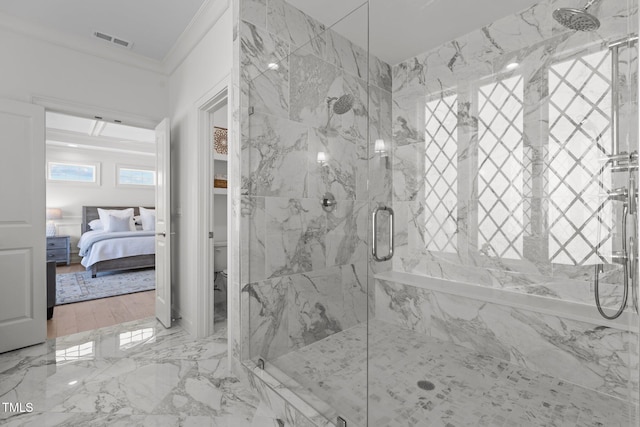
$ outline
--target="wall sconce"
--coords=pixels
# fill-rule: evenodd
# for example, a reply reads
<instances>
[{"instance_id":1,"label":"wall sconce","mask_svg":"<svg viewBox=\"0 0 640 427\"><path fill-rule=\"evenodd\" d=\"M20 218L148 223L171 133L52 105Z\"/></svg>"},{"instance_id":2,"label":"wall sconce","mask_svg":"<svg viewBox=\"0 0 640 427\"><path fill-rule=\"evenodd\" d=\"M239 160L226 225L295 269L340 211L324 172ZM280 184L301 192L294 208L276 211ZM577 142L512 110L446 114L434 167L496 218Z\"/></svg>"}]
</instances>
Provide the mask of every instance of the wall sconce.
<instances>
[{"instance_id":1,"label":"wall sconce","mask_svg":"<svg viewBox=\"0 0 640 427\"><path fill-rule=\"evenodd\" d=\"M46 208L46 218L48 221L46 227L46 236L51 237L56 236L56 226L53 220L58 220L62 219L62 210L59 208Z\"/></svg>"},{"instance_id":2,"label":"wall sconce","mask_svg":"<svg viewBox=\"0 0 640 427\"><path fill-rule=\"evenodd\" d=\"M386 149L385 143L383 139L377 139L375 142L374 149L375 153L380 155L380 157L388 157L388 153Z\"/></svg>"},{"instance_id":3,"label":"wall sconce","mask_svg":"<svg viewBox=\"0 0 640 427\"><path fill-rule=\"evenodd\" d=\"M381 158L385 160L385 166L388 167L388 153L385 142L383 139L376 139L375 141L374 148L374 152L380 156Z\"/></svg>"},{"instance_id":4,"label":"wall sconce","mask_svg":"<svg viewBox=\"0 0 640 427\"><path fill-rule=\"evenodd\" d=\"M324 166L325 165L327 161L327 157L325 152L321 151L317 153L317 162L320 166Z\"/></svg>"}]
</instances>

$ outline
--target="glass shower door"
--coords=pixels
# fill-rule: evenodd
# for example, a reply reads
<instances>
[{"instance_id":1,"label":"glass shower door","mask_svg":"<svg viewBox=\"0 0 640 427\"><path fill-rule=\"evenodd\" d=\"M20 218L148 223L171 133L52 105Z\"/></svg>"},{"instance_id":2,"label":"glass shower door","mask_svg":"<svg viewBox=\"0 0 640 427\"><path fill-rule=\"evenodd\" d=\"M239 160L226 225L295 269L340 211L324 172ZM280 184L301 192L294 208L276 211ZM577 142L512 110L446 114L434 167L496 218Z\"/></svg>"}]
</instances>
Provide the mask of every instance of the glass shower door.
<instances>
[{"instance_id":1,"label":"glass shower door","mask_svg":"<svg viewBox=\"0 0 640 427\"><path fill-rule=\"evenodd\" d=\"M242 159L243 175L242 215L243 251L242 294L246 312L245 364L261 367L303 405L308 405L330 421L345 420L349 426L366 426L366 380L367 344L369 224L368 149L369 117L367 15L366 5L354 10L334 24L337 19L313 17L285 1L267 2L266 19L241 19L243 82L246 105L249 109L248 121L243 129Z\"/></svg>"},{"instance_id":2,"label":"glass shower door","mask_svg":"<svg viewBox=\"0 0 640 427\"><path fill-rule=\"evenodd\" d=\"M508 4L498 10L482 9L483 18L465 27L457 18L460 12L472 15L474 11L444 10L443 4L426 0L401 4L370 0L370 57L385 61L391 66L389 137L371 135L370 197L374 206L391 205L395 220L394 257L385 263L371 262L370 300L374 302L368 325L368 425L608 425L637 426L639 319L630 280L624 279L637 269L634 247L638 218L627 214L626 234L623 229L624 214L638 197L633 185L637 172L638 128L638 2L611 0L589 2L589 9L572 11L597 18L600 28L580 31L556 20L581 2L559 0ZM391 194L377 198L374 169L389 161ZM603 265L599 284L602 310L610 316L623 307L618 319L604 319L595 304L595 273L597 265ZM370 100L384 94L371 74ZM629 282L627 305L623 300L625 282ZM401 32L389 22L403 22Z\"/></svg>"}]
</instances>

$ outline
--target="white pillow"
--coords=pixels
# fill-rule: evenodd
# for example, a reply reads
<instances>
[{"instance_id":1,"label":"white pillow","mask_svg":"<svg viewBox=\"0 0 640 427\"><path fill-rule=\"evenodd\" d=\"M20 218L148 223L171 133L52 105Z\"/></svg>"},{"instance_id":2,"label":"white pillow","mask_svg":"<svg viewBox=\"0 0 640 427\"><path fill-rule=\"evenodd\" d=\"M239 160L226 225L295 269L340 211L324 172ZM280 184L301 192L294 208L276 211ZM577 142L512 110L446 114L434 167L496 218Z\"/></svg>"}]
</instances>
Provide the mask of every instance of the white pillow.
<instances>
[{"instance_id":1,"label":"white pillow","mask_svg":"<svg viewBox=\"0 0 640 427\"><path fill-rule=\"evenodd\" d=\"M148 209L143 207L139 207L140 211L140 215L142 220L142 226L143 230L148 231L155 230L155 209Z\"/></svg>"},{"instance_id":2,"label":"white pillow","mask_svg":"<svg viewBox=\"0 0 640 427\"><path fill-rule=\"evenodd\" d=\"M125 217L117 216L110 214L109 217L109 232L126 232L130 231L130 227L131 219L130 217Z\"/></svg>"},{"instance_id":3,"label":"white pillow","mask_svg":"<svg viewBox=\"0 0 640 427\"><path fill-rule=\"evenodd\" d=\"M104 229L102 222L98 219L97 219L90 221L88 225L89 225L90 229L95 231L99 231Z\"/></svg>"},{"instance_id":4,"label":"white pillow","mask_svg":"<svg viewBox=\"0 0 640 427\"><path fill-rule=\"evenodd\" d=\"M132 218L134 218L135 226L142 225L141 215L136 215Z\"/></svg>"},{"instance_id":5,"label":"white pillow","mask_svg":"<svg viewBox=\"0 0 640 427\"><path fill-rule=\"evenodd\" d=\"M104 231L111 231L110 226L109 219L109 215L120 217L130 217L129 231L135 231L135 224L133 219L133 215L134 211L133 208L129 208L122 210L110 210L106 209L98 208L98 213L103 226Z\"/></svg>"}]
</instances>

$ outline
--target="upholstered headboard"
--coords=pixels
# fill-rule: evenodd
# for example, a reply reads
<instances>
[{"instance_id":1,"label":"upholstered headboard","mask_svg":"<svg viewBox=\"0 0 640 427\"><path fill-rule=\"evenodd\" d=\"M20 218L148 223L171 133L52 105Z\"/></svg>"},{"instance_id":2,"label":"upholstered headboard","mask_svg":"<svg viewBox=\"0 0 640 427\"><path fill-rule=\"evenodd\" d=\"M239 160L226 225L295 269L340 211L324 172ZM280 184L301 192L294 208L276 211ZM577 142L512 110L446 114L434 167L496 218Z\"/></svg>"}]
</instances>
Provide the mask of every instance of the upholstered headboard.
<instances>
[{"instance_id":1,"label":"upholstered headboard","mask_svg":"<svg viewBox=\"0 0 640 427\"><path fill-rule=\"evenodd\" d=\"M99 218L98 212L97 208L120 210L130 208L132 207L134 210L134 215L139 215L139 207L135 206L82 206L82 224L81 233L85 233L86 231L90 231L89 223L94 220ZM144 207L150 209L156 209L153 207Z\"/></svg>"}]
</instances>

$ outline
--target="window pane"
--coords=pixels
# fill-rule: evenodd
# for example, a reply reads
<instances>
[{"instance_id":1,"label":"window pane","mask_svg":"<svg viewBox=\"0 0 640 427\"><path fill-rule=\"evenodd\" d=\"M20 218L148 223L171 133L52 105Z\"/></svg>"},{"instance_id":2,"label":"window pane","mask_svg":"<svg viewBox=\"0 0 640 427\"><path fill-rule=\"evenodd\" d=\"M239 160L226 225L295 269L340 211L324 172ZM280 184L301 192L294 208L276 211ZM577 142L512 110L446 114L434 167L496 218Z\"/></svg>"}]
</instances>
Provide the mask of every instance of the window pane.
<instances>
[{"instance_id":1,"label":"window pane","mask_svg":"<svg viewBox=\"0 0 640 427\"><path fill-rule=\"evenodd\" d=\"M61 181L82 182L92 183L96 182L96 167L92 165L83 165L59 163L49 163L49 174L48 179L51 180Z\"/></svg>"},{"instance_id":2,"label":"window pane","mask_svg":"<svg viewBox=\"0 0 640 427\"><path fill-rule=\"evenodd\" d=\"M482 252L490 256L513 259L521 259L523 254L524 214L524 192L523 173L524 167L523 144L523 106L524 92L522 75L515 76L480 87L478 94L479 109L478 190L478 242Z\"/></svg>"},{"instance_id":3,"label":"window pane","mask_svg":"<svg viewBox=\"0 0 640 427\"><path fill-rule=\"evenodd\" d=\"M118 183L121 185L140 185L155 186L155 171L145 170L126 168L119 168L118 177Z\"/></svg>"},{"instance_id":4,"label":"window pane","mask_svg":"<svg viewBox=\"0 0 640 427\"><path fill-rule=\"evenodd\" d=\"M612 99L610 51L608 49L552 65L549 70L549 161L547 171L549 187L549 256L553 263L571 265L588 265L601 262L597 251L611 251L614 229L612 204L599 196L611 188L611 177L601 160L611 153L611 103Z\"/></svg>"},{"instance_id":5,"label":"window pane","mask_svg":"<svg viewBox=\"0 0 640 427\"><path fill-rule=\"evenodd\" d=\"M426 246L428 250L453 253L457 252L456 234L457 230L457 155L458 143L457 139L458 109L457 94L448 95L442 94L426 103L426 123L425 130L426 144L425 179L426 184L425 201L425 218Z\"/></svg>"}]
</instances>

